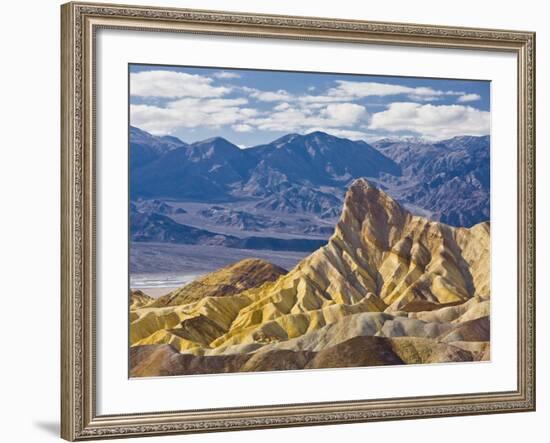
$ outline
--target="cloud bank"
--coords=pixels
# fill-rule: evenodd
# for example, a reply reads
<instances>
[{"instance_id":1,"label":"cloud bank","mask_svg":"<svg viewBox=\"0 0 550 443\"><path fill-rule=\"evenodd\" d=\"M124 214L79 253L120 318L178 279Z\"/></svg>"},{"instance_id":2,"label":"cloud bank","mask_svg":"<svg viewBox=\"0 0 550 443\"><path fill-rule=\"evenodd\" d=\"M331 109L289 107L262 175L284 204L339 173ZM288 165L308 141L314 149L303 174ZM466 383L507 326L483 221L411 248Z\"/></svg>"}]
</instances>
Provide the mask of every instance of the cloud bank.
<instances>
[{"instance_id":1,"label":"cloud bank","mask_svg":"<svg viewBox=\"0 0 550 443\"><path fill-rule=\"evenodd\" d=\"M387 136L409 134L432 139L442 139L460 135L487 135L490 129L490 113L468 104L482 100L479 94L424 86L414 87L402 84L364 81L335 80L323 87L307 85L299 92L278 88L266 88L260 89L236 84L232 81L242 81L243 74L221 70L208 75L201 75L169 70L150 70L130 74L130 90L133 101L130 107L131 124L155 134L172 134L183 129L227 129L236 134L250 134L256 131L305 133L320 130L338 136L354 139L370 139ZM371 108L368 101L374 98L378 101Z\"/></svg>"}]
</instances>

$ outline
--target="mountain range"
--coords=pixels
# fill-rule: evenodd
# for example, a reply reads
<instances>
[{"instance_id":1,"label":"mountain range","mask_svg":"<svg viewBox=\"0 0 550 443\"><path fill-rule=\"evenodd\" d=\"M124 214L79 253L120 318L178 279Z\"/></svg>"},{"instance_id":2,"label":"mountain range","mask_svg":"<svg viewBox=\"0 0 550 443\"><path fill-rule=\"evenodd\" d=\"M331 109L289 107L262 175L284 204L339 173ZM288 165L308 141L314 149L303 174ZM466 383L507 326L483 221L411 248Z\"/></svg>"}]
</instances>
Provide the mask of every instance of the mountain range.
<instances>
[{"instance_id":1,"label":"mountain range","mask_svg":"<svg viewBox=\"0 0 550 443\"><path fill-rule=\"evenodd\" d=\"M431 212L431 218L456 226L468 226L490 219L490 141L489 136L476 137L470 136L462 136L439 142L429 143L418 141L384 141L373 143L374 147L395 161L402 169L402 176L386 177L388 184L392 189L392 195L401 202L408 203Z\"/></svg>"},{"instance_id":2,"label":"mountain range","mask_svg":"<svg viewBox=\"0 0 550 443\"><path fill-rule=\"evenodd\" d=\"M454 227L413 214L373 183L363 179L357 179L348 187L339 219L327 244L306 257L288 272L263 260L249 259L218 270L157 300L147 297L139 290L130 294L130 372L133 377L226 372L475 361L490 358L490 229L487 221L468 228Z\"/></svg>"},{"instance_id":3,"label":"mountain range","mask_svg":"<svg viewBox=\"0 0 550 443\"><path fill-rule=\"evenodd\" d=\"M214 203L253 201L255 209L288 213L309 213L326 219L335 219L340 211L345 191L352 181L361 177L367 177L412 211L455 226L470 226L489 219L489 193L490 189L489 168L489 136L477 137L465 136L432 143L415 140L398 141L384 140L371 144L337 137L321 132L315 132L305 135L289 134L267 144L243 149L220 137L189 144L170 136L155 136L134 127L130 127L130 174L132 199L168 199Z\"/></svg>"}]
</instances>

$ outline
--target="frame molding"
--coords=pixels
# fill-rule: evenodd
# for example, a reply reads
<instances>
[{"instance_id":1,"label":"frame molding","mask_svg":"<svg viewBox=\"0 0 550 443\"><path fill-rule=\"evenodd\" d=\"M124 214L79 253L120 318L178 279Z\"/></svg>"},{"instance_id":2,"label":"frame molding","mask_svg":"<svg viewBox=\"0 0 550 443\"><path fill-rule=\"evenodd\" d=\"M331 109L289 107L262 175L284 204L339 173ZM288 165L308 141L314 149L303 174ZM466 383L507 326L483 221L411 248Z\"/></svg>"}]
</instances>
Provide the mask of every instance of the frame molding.
<instances>
[{"instance_id":1,"label":"frame molding","mask_svg":"<svg viewBox=\"0 0 550 443\"><path fill-rule=\"evenodd\" d=\"M61 77L62 85L61 108L61 289L61 437L71 441L102 438L219 431L482 414L528 411L535 411L535 34L531 32L373 22L320 18L99 4L73 2L61 6ZM457 395L284 405L97 416L95 405L95 152L94 39L96 30L101 28L275 38L420 46L514 52L518 59L518 383L516 391Z\"/></svg>"}]
</instances>

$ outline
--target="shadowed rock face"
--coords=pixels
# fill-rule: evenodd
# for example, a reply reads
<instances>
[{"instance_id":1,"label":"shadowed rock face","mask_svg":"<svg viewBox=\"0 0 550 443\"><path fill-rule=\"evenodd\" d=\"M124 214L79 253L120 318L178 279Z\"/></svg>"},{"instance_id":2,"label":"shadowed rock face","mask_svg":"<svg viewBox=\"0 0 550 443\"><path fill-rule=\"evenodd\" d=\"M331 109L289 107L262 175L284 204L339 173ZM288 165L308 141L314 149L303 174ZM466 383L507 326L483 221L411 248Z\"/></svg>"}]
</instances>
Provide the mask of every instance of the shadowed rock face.
<instances>
[{"instance_id":1,"label":"shadowed rock face","mask_svg":"<svg viewBox=\"0 0 550 443\"><path fill-rule=\"evenodd\" d=\"M318 352L307 351L275 350L263 352L209 356L197 356L190 354L182 354L170 345L149 345L132 347L130 351L131 376L136 377L245 372L354 367L432 363L454 361L473 361L473 353L455 346L434 342L430 340L414 338L396 338L392 339L380 337L358 336Z\"/></svg>"},{"instance_id":2,"label":"shadowed rock face","mask_svg":"<svg viewBox=\"0 0 550 443\"><path fill-rule=\"evenodd\" d=\"M135 377L173 375L243 372L289 370L303 369L316 353L309 352L297 352L285 350L252 354L239 354L205 357L179 353L176 349L169 345L147 345L143 346L132 347L130 351L131 375Z\"/></svg>"},{"instance_id":3,"label":"shadowed rock face","mask_svg":"<svg viewBox=\"0 0 550 443\"><path fill-rule=\"evenodd\" d=\"M487 342L490 338L490 326L489 317L482 317L462 323L448 333L441 337L442 341L449 342L461 341L468 342Z\"/></svg>"},{"instance_id":4,"label":"shadowed rock face","mask_svg":"<svg viewBox=\"0 0 550 443\"><path fill-rule=\"evenodd\" d=\"M393 350L391 346L391 341L385 338L365 336L358 336L345 341L333 347L320 351L310 360L306 366L307 369L369 366L390 365L403 364L404 362Z\"/></svg>"},{"instance_id":5,"label":"shadowed rock face","mask_svg":"<svg viewBox=\"0 0 550 443\"><path fill-rule=\"evenodd\" d=\"M268 263L255 260L241 262L208 275L152 303L132 311L131 342L135 348L158 352L148 346L171 345L170 349L162 347L165 366L136 358L135 376L154 375L154 369L178 374L379 365L481 360L489 357L489 223L482 223L471 228L455 228L412 215L386 194L360 178L351 185L346 195L342 214L327 245L312 253L288 273Z\"/></svg>"}]
</instances>

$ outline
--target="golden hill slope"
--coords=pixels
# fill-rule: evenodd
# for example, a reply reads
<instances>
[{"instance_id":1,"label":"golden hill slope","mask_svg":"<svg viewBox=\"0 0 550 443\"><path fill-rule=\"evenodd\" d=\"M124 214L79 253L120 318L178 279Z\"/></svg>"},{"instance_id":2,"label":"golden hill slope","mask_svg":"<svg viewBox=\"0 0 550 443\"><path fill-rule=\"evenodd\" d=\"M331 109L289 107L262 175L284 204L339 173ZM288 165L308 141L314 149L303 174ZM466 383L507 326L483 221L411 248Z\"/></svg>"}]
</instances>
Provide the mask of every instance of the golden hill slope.
<instances>
[{"instance_id":1,"label":"golden hill slope","mask_svg":"<svg viewBox=\"0 0 550 443\"><path fill-rule=\"evenodd\" d=\"M298 289L297 296L301 300L303 294L311 292L318 296L335 302L348 304L360 301L368 293L374 293L395 310L400 309L415 300L423 300L434 303L462 302L476 295L484 297L489 295L489 223L483 223L470 228L455 228L410 214L386 194L363 180L357 180L350 188L346 196L342 215L328 244L301 262L284 280L283 286L288 286L290 281Z\"/></svg>"},{"instance_id":2,"label":"golden hill slope","mask_svg":"<svg viewBox=\"0 0 550 443\"><path fill-rule=\"evenodd\" d=\"M164 296L157 299L151 306L158 307L182 305L200 300L206 297L217 296L225 296L237 294L247 289L256 287L266 282L276 280L278 277L287 273L287 271L280 267L259 259L245 259L199 278L189 284L175 290Z\"/></svg>"},{"instance_id":3,"label":"golden hill slope","mask_svg":"<svg viewBox=\"0 0 550 443\"><path fill-rule=\"evenodd\" d=\"M487 358L488 325L473 321L489 317L489 223L482 223L471 228L455 228L412 215L387 195L364 180L356 180L347 191L342 215L328 244L313 253L285 275L266 265L252 261L244 266L237 264L204 277L199 285L189 285L171 293L162 302L132 311L131 338L133 346L168 344L178 350L207 358L215 356L287 351L325 352L324 358L311 361L334 361L326 355L325 348L349 352L350 346L337 346L356 337L393 337L389 346L395 348L397 337L412 337L432 341L435 356L426 351L428 343L422 341L424 361L447 361L457 359ZM450 350L453 341L478 343L458 346ZM305 363L304 354L286 354L285 358L298 357ZM178 373L201 371L181 368ZM236 277L233 272L247 268ZM201 363L201 367L208 368L210 363Z\"/></svg>"},{"instance_id":4,"label":"golden hill slope","mask_svg":"<svg viewBox=\"0 0 550 443\"><path fill-rule=\"evenodd\" d=\"M140 290L135 290L135 289L130 291L130 298L129 302L130 304L130 309L137 309L145 306L153 302L154 299Z\"/></svg>"}]
</instances>

